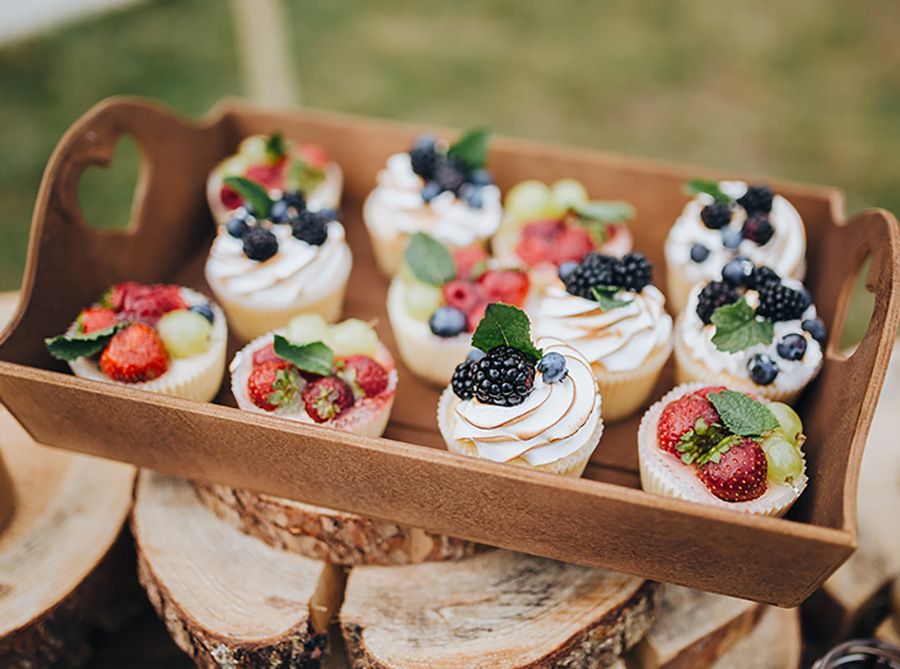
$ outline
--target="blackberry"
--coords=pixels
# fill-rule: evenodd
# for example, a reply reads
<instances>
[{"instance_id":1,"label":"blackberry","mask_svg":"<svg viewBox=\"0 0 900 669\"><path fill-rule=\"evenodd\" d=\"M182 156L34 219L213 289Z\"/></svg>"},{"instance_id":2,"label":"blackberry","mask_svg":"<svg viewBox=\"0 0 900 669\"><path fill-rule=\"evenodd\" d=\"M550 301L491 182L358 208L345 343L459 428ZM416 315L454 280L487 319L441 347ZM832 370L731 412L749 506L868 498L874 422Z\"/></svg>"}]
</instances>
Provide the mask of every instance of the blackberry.
<instances>
[{"instance_id":1,"label":"blackberry","mask_svg":"<svg viewBox=\"0 0 900 669\"><path fill-rule=\"evenodd\" d=\"M612 257L591 252L587 255L581 264L570 271L563 280L568 293L587 299L594 299L592 289L596 286L607 286L614 285L616 260Z\"/></svg>"},{"instance_id":2,"label":"blackberry","mask_svg":"<svg viewBox=\"0 0 900 669\"><path fill-rule=\"evenodd\" d=\"M767 266L762 265L754 268L747 282L748 287L757 291L763 289L761 288L770 283L781 283L781 277L773 270Z\"/></svg>"},{"instance_id":3,"label":"blackberry","mask_svg":"<svg viewBox=\"0 0 900 669\"><path fill-rule=\"evenodd\" d=\"M470 400L474 395L474 381L472 373L474 362L468 359L457 365L452 376L451 385L453 391L461 400Z\"/></svg>"},{"instance_id":4,"label":"blackberry","mask_svg":"<svg viewBox=\"0 0 900 669\"><path fill-rule=\"evenodd\" d=\"M773 198L773 193L767 185L761 184L757 184L749 187L743 196L737 199L737 203L744 208L749 216L758 213L767 213L771 211Z\"/></svg>"},{"instance_id":5,"label":"blackberry","mask_svg":"<svg viewBox=\"0 0 900 669\"><path fill-rule=\"evenodd\" d=\"M409 152L412 168L415 173L427 181L433 177L438 159L438 155L436 151L436 141L434 137L428 136L424 136L419 138L414 146Z\"/></svg>"},{"instance_id":6,"label":"blackberry","mask_svg":"<svg viewBox=\"0 0 900 669\"><path fill-rule=\"evenodd\" d=\"M804 294L780 283L770 282L759 289L760 302L756 313L773 321L788 321L800 318L806 308L806 299Z\"/></svg>"},{"instance_id":7,"label":"blackberry","mask_svg":"<svg viewBox=\"0 0 900 669\"><path fill-rule=\"evenodd\" d=\"M743 237L761 246L769 242L774 234L774 229L766 213L758 212L747 217L742 227Z\"/></svg>"},{"instance_id":8,"label":"blackberry","mask_svg":"<svg viewBox=\"0 0 900 669\"><path fill-rule=\"evenodd\" d=\"M638 292L652 282L652 265L643 254L633 252L625 255L616 263L614 271L614 281L613 285Z\"/></svg>"},{"instance_id":9,"label":"blackberry","mask_svg":"<svg viewBox=\"0 0 900 669\"><path fill-rule=\"evenodd\" d=\"M255 226L247 231L243 236L243 251L248 258L258 261L265 261L277 253L278 249L278 241L275 235L269 230L263 227Z\"/></svg>"},{"instance_id":10,"label":"blackberry","mask_svg":"<svg viewBox=\"0 0 900 669\"><path fill-rule=\"evenodd\" d=\"M466 180L467 176L467 171L465 163L460 159L455 156L448 155L439 158L434 169L434 180L441 186L442 190L449 191L457 193Z\"/></svg>"},{"instance_id":11,"label":"blackberry","mask_svg":"<svg viewBox=\"0 0 900 669\"><path fill-rule=\"evenodd\" d=\"M701 219L705 226L710 229L717 230L723 228L730 222L732 213L729 205L721 202L715 202L711 204L704 206L700 214Z\"/></svg>"},{"instance_id":12,"label":"blackberry","mask_svg":"<svg viewBox=\"0 0 900 669\"><path fill-rule=\"evenodd\" d=\"M474 384L474 395L480 402L500 406L514 406L522 403L532 390L535 376L535 365L533 360L518 350L508 346L501 346L493 349L482 358L473 364L472 373Z\"/></svg>"},{"instance_id":13,"label":"blackberry","mask_svg":"<svg viewBox=\"0 0 900 669\"><path fill-rule=\"evenodd\" d=\"M728 283L723 281L712 281L703 288L699 294L696 312L698 316L704 324L710 324L713 313L719 307L736 302L740 296L736 288Z\"/></svg>"},{"instance_id":14,"label":"blackberry","mask_svg":"<svg viewBox=\"0 0 900 669\"><path fill-rule=\"evenodd\" d=\"M300 213L297 220L293 223L292 232L294 237L311 245L320 246L326 242L328 234L326 217L321 215L320 212L312 212L305 210Z\"/></svg>"}]
</instances>

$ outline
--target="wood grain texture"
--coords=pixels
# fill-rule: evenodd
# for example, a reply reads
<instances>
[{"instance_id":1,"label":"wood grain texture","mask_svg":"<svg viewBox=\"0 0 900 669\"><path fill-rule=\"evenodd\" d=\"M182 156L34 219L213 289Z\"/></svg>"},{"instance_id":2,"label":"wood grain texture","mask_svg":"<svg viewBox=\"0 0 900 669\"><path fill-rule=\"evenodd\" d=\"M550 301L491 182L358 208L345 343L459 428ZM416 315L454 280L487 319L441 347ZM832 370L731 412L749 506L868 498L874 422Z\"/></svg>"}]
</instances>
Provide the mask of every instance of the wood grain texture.
<instances>
[{"instance_id":1,"label":"wood grain texture","mask_svg":"<svg viewBox=\"0 0 900 669\"><path fill-rule=\"evenodd\" d=\"M854 355L845 359L829 345L823 374L806 392L799 408L809 431L808 465L813 483L786 519L755 518L655 497L627 487L636 485L635 419L609 426L587 472L600 480L565 480L445 453L433 422L436 392L416 381L403 369L387 439L365 439L268 417L254 417L233 410L227 390L208 406L146 395L137 390L74 378L47 355L40 340L63 329L78 309L116 279L178 280L205 291L201 270L213 230L202 192L209 169L247 134L280 128L291 138L320 141L345 171L344 221L355 258L345 314L379 318L378 334L391 344L384 312L385 279L377 273L360 216L360 204L388 153L404 148L422 127L316 112L272 112L229 101L200 123L185 121L146 101L119 98L99 104L66 133L49 162L37 201L24 288L25 305L0 343L0 396L31 433L45 443L123 460L183 477L204 479L507 548L784 605L795 605L810 594L855 549L857 469L900 312L900 234L891 213L871 209L847 223L838 191L770 180L774 188L791 200L808 224L810 285L835 342L838 338L855 272L865 255L872 254L870 285L876 295L872 323ZM674 166L499 137L492 145L491 164L502 189L524 178L551 180L565 175L580 179L594 196L630 200L638 211L633 227L637 247L661 266L663 239L685 200L681 187L687 177L731 176L689 166ZM124 232L97 232L82 220L75 195L78 178L87 165L107 162L118 135L134 134L144 159L132 229ZM721 579L721 565L737 560L754 565ZM651 401L671 384L671 370L665 371ZM54 396L53 421L41 397Z\"/></svg>"},{"instance_id":2,"label":"wood grain texture","mask_svg":"<svg viewBox=\"0 0 900 669\"><path fill-rule=\"evenodd\" d=\"M803 647L799 612L795 609L789 610L765 607L755 628L743 638L739 640L713 663L712 669L798 669L801 665Z\"/></svg>"},{"instance_id":3,"label":"wood grain texture","mask_svg":"<svg viewBox=\"0 0 900 669\"><path fill-rule=\"evenodd\" d=\"M646 633L654 618L656 584L615 573L575 566L505 551L492 551L459 562L429 563L399 567L358 567L351 572L339 618L352 666L378 669L439 667L467 669L492 668L607 667Z\"/></svg>"}]
</instances>

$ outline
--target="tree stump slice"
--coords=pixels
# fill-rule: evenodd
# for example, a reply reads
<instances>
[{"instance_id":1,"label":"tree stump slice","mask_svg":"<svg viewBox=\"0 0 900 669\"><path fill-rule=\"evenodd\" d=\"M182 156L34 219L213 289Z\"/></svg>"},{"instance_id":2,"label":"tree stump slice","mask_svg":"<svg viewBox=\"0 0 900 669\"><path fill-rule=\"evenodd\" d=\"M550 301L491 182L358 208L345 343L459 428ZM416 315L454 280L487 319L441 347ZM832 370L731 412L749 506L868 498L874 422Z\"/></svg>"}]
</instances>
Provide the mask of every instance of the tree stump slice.
<instances>
[{"instance_id":1,"label":"tree stump slice","mask_svg":"<svg viewBox=\"0 0 900 669\"><path fill-rule=\"evenodd\" d=\"M318 667L327 649L329 624L340 601L344 578L343 569L272 547L241 532L215 516L197 497L191 483L145 470L139 476L132 515L132 529L137 549L139 579L176 644L201 667Z\"/></svg>"},{"instance_id":2,"label":"tree stump slice","mask_svg":"<svg viewBox=\"0 0 900 669\"><path fill-rule=\"evenodd\" d=\"M395 567L359 567L350 572L339 619L352 667L385 669L434 667L475 669L492 668L608 667L648 631L655 615L657 584L633 577L500 550L483 553L459 562L435 562Z\"/></svg>"},{"instance_id":3,"label":"tree stump slice","mask_svg":"<svg viewBox=\"0 0 900 669\"><path fill-rule=\"evenodd\" d=\"M0 533L0 667L80 666L89 654L88 634L97 629L113 630L127 618L137 601L138 587L129 592L128 582L133 582L133 559L128 542L121 535L130 508L135 469L128 465L47 448L36 444L1 405L0 408L0 455L11 478L14 501L13 513L5 530Z\"/></svg>"},{"instance_id":4,"label":"tree stump slice","mask_svg":"<svg viewBox=\"0 0 900 669\"><path fill-rule=\"evenodd\" d=\"M195 487L201 500L222 519L237 529L274 547L331 563L343 565L398 565L432 561L455 560L474 554L479 546L475 543L400 525L264 494L235 489L224 485L195 482Z\"/></svg>"}]
</instances>

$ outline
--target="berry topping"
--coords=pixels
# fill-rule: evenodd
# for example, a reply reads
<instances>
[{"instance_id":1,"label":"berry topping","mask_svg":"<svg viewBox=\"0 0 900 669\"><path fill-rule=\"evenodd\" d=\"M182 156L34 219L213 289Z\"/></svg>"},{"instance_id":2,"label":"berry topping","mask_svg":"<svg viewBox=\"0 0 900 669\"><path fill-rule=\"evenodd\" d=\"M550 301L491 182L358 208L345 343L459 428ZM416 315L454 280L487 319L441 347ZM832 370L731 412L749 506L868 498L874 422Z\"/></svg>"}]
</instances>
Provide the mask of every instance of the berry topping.
<instances>
[{"instance_id":1,"label":"berry topping","mask_svg":"<svg viewBox=\"0 0 900 669\"><path fill-rule=\"evenodd\" d=\"M479 284L489 302L501 302L518 306L522 306L529 289L529 278L524 272L513 270L488 270L479 278Z\"/></svg>"},{"instance_id":2,"label":"berry topping","mask_svg":"<svg viewBox=\"0 0 900 669\"><path fill-rule=\"evenodd\" d=\"M83 334L88 334L109 328L117 324L118 320L116 313L111 309L104 307L90 307L82 311L77 318L78 329Z\"/></svg>"},{"instance_id":3,"label":"berry topping","mask_svg":"<svg viewBox=\"0 0 900 669\"><path fill-rule=\"evenodd\" d=\"M131 324L114 335L100 357L100 367L104 374L114 380L129 383L145 382L158 378L168 370L168 360L165 347L159 335L154 328L144 323L137 322Z\"/></svg>"},{"instance_id":4,"label":"berry topping","mask_svg":"<svg viewBox=\"0 0 900 669\"><path fill-rule=\"evenodd\" d=\"M484 403L500 406L514 406L522 403L532 390L535 373L535 365L532 359L520 351L508 346L499 346L492 349L482 358L473 364L474 392L476 398Z\"/></svg>"},{"instance_id":5,"label":"berry topping","mask_svg":"<svg viewBox=\"0 0 900 669\"><path fill-rule=\"evenodd\" d=\"M341 379L334 376L320 378L308 384L301 396L307 413L315 422L320 423L336 418L353 405L354 401L353 391L349 385Z\"/></svg>"},{"instance_id":6,"label":"berry topping","mask_svg":"<svg viewBox=\"0 0 900 669\"><path fill-rule=\"evenodd\" d=\"M323 215L323 212L311 212L307 210L303 210L293 224L292 229L292 233L295 238L311 245L318 246L324 244L328 236L327 225L329 216Z\"/></svg>"},{"instance_id":7,"label":"berry topping","mask_svg":"<svg viewBox=\"0 0 900 669\"><path fill-rule=\"evenodd\" d=\"M454 393L462 400L470 400L474 395L474 380L472 374L474 361L468 359L457 365L451 379L451 387Z\"/></svg>"},{"instance_id":8,"label":"berry topping","mask_svg":"<svg viewBox=\"0 0 900 669\"><path fill-rule=\"evenodd\" d=\"M259 364L255 363L248 379L247 388L248 396L257 407L269 412L292 405L296 402L301 381L298 371L288 362L279 358L262 360Z\"/></svg>"},{"instance_id":9,"label":"berry topping","mask_svg":"<svg viewBox=\"0 0 900 669\"><path fill-rule=\"evenodd\" d=\"M456 193L458 192L465 181L467 176L466 164L461 160L453 156L447 156L439 159L435 167L434 180L441 186L442 190L450 191Z\"/></svg>"},{"instance_id":10,"label":"berry topping","mask_svg":"<svg viewBox=\"0 0 900 669\"><path fill-rule=\"evenodd\" d=\"M784 359L794 361L801 360L805 355L807 348L807 340L803 335L796 333L791 333L784 336L777 344L776 349L779 356Z\"/></svg>"},{"instance_id":11,"label":"berry topping","mask_svg":"<svg viewBox=\"0 0 900 669\"><path fill-rule=\"evenodd\" d=\"M456 276L463 279L474 279L481 275L485 270L486 264L488 257L487 252L481 246L472 246L463 248L455 248L452 252L454 262L456 269Z\"/></svg>"},{"instance_id":12,"label":"berry topping","mask_svg":"<svg viewBox=\"0 0 900 669\"><path fill-rule=\"evenodd\" d=\"M770 188L763 184L757 184L749 187L744 195L737 199L737 203L744 208L749 216L758 213L767 213L771 211L773 199L773 194Z\"/></svg>"},{"instance_id":13,"label":"berry topping","mask_svg":"<svg viewBox=\"0 0 900 669\"><path fill-rule=\"evenodd\" d=\"M185 358L201 354L209 349L212 330L211 323L201 315L189 310L177 310L169 312L161 317L157 324L157 330L169 354L175 358Z\"/></svg>"},{"instance_id":14,"label":"berry topping","mask_svg":"<svg viewBox=\"0 0 900 669\"><path fill-rule=\"evenodd\" d=\"M610 286L615 284L615 278L616 262L615 258L594 253L590 253L585 258L564 280L566 290L571 294L587 299L594 299L593 290L594 286Z\"/></svg>"},{"instance_id":15,"label":"berry topping","mask_svg":"<svg viewBox=\"0 0 900 669\"><path fill-rule=\"evenodd\" d=\"M226 228L228 234L235 238L240 239L251 229L244 217L231 217L227 223Z\"/></svg>"},{"instance_id":16,"label":"berry topping","mask_svg":"<svg viewBox=\"0 0 900 669\"><path fill-rule=\"evenodd\" d=\"M476 129L467 132L451 145L440 143L432 136L420 137L409 153L412 170L426 182L420 194L426 204L445 191L453 193L473 208L481 208L484 203L481 189L493 181L484 168L490 132L484 129Z\"/></svg>"},{"instance_id":17,"label":"berry topping","mask_svg":"<svg viewBox=\"0 0 900 669\"><path fill-rule=\"evenodd\" d=\"M186 309L187 305L181 295L181 290L179 286L170 284L158 284L146 285L133 282L122 282L113 286L104 297L104 304L119 312L121 320L135 320L154 325L163 314L178 309Z\"/></svg>"},{"instance_id":18,"label":"berry topping","mask_svg":"<svg viewBox=\"0 0 900 669\"><path fill-rule=\"evenodd\" d=\"M421 192L421 196L424 202L429 203L441 193L443 189L439 183L435 181L427 181Z\"/></svg>"},{"instance_id":19,"label":"berry topping","mask_svg":"<svg viewBox=\"0 0 900 669\"><path fill-rule=\"evenodd\" d=\"M774 361L768 355L760 353L752 356L748 363L748 372L752 381L758 385L769 385L774 381L778 373L778 368Z\"/></svg>"},{"instance_id":20,"label":"berry topping","mask_svg":"<svg viewBox=\"0 0 900 669\"><path fill-rule=\"evenodd\" d=\"M767 488L767 463L765 453L758 443L751 439L745 438L720 455L718 462L709 461L698 470L697 475L711 493L722 500L730 502L739 502L753 500L764 494Z\"/></svg>"},{"instance_id":21,"label":"berry topping","mask_svg":"<svg viewBox=\"0 0 900 669\"><path fill-rule=\"evenodd\" d=\"M220 200L226 209L230 210L235 209L241 206L243 202L243 199L237 191L226 185L223 185L220 190L219 194Z\"/></svg>"},{"instance_id":22,"label":"berry topping","mask_svg":"<svg viewBox=\"0 0 900 669\"><path fill-rule=\"evenodd\" d=\"M722 243L725 248L734 249L738 248L743 238L742 231L732 228L724 228L722 231Z\"/></svg>"},{"instance_id":23,"label":"berry topping","mask_svg":"<svg viewBox=\"0 0 900 669\"><path fill-rule=\"evenodd\" d=\"M674 454L678 453L677 447L683 436L696 427L698 421L702 421L705 425L713 425L719 421L719 415L711 403L702 392L702 391L685 395L665 406L660 416L657 427L657 442L660 449ZM709 389L711 393L715 389Z\"/></svg>"},{"instance_id":24,"label":"berry topping","mask_svg":"<svg viewBox=\"0 0 900 669\"><path fill-rule=\"evenodd\" d=\"M773 270L770 267L762 265L754 268L747 284L748 287L756 290L760 290L764 286L770 283L781 283L781 277Z\"/></svg>"},{"instance_id":25,"label":"berry topping","mask_svg":"<svg viewBox=\"0 0 900 669\"><path fill-rule=\"evenodd\" d=\"M318 170L322 170L326 168L329 161L328 155L324 147L318 144L312 143L297 146L296 153L309 165Z\"/></svg>"},{"instance_id":26,"label":"berry topping","mask_svg":"<svg viewBox=\"0 0 900 669\"><path fill-rule=\"evenodd\" d=\"M652 265L646 257L639 253L628 253L615 264L613 285L629 290L639 292L646 286L652 283Z\"/></svg>"},{"instance_id":27,"label":"berry topping","mask_svg":"<svg viewBox=\"0 0 900 669\"><path fill-rule=\"evenodd\" d=\"M214 321L214 313L211 304L208 302L203 302L189 307L190 311L197 313L205 318L208 322L213 323Z\"/></svg>"},{"instance_id":28,"label":"berry topping","mask_svg":"<svg viewBox=\"0 0 900 669\"><path fill-rule=\"evenodd\" d=\"M278 361L287 362L275 353L273 342L270 342L253 352L252 359L252 363L254 367L270 361Z\"/></svg>"},{"instance_id":29,"label":"berry topping","mask_svg":"<svg viewBox=\"0 0 900 669\"><path fill-rule=\"evenodd\" d=\"M426 180L430 180L434 176L438 155L436 151L436 137L426 135L418 138L414 146L409 152L412 168L415 173Z\"/></svg>"},{"instance_id":30,"label":"berry topping","mask_svg":"<svg viewBox=\"0 0 900 669\"><path fill-rule=\"evenodd\" d=\"M723 281L711 281L703 288L699 294L696 310L698 316L704 324L711 324L712 316L716 309L722 306L736 302L740 297L738 292L735 287L730 284Z\"/></svg>"},{"instance_id":31,"label":"berry topping","mask_svg":"<svg viewBox=\"0 0 900 669\"><path fill-rule=\"evenodd\" d=\"M455 279L446 283L443 287L443 293L444 299L448 305L460 311L465 314L468 313L478 305L485 301L480 284L465 280Z\"/></svg>"},{"instance_id":32,"label":"berry topping","mask_svg":"<svg viewBox=\"0 0 900 669\"><path fill-rule=\"evenodd\" d=\"M257 261L266 261L278 252L278 241L275 235L269 230L263 227L256 226L250 229L243 237L243 250L245 254L249 259Z\"/></svg>"},{"instance_id":33,"label":"berry topping","mask_svg":"<svg viewBox=\"0 0 900 669\"><path fill-rule=\"evenodd\" d=\"M490 172L482 167L472 172L469 177L469 182L476 186L484 186L493 184L493 178Z\"/></svg>"},{"instance_id":34,"label":"berry topping","mask_svg":"<svg viewBox=\"0 0 900 669\"><path fill-rule=\"evenodd\" d=\"M300 212L305 210L306 204L303 194L299 191L283 193L282 198L272 203L269 213L269 218L273 223L280 224L292 224L298 219Z\"/></svg>"},{"instance_id":35,"label":"berry topping","mask_svg":"<svg viewBox=\"0 0 900 669\"><path fill-rule=\"evenodd\" d=\"M369 356L361 355L353 355L335 360L338 371L338 376L352 388L356 397L372 397L378 395L386 389L388 384L388 373L379 363Z\"/></svg>"},{"instance_id":36,"label":"berry topping","mask_svg":"<svg viewBox=\"0 0 900 669\"><path fill-rule=\"evenodd\" d=\"M767 213L758 212L747 217L742 227L742 233L743 237L761 246L769 242L774 234L774 229L770 222Z\"/></svg>"},{"instance_id":37,"label":"berry topping","mask_svg":"<svg viewBox=\"0 0 900 669\"><path fill-rule=\"evenodd\" d=\"M734 287L742 287L748 285L754 272L754 264L748 257L740 256L731 260L722 267L722 279Z\"/></svg>"},{"instance_id":38,"label":"berry topping","mask_svg":"<svg viewBox=\"0 0 900 669\"><path fill-rule=\"evenodd\" d=\"M439 337L453 337L458 335L465 331L467 327L467 320L466 313L459 309L454 307L445 305L438 308L432 315L429 320L429 326L432 333Z\"/></svg>"},{"instance_id":39,"label":"berry topping","mask_svg":"<svg viewBox=\"0 0 900 669\"><path fill-rule=\"evenodd\" d=\"M803 320L801 324L802 329L810 334L811 337L821 345L825 344L827 336L825 325L821 318L816 318Z\"/></svg>"},{"instance_id":40,"label":"berry topping","mask_svg":"<svg viewBox=\"0 0 900 669\"><path fill-rule=\"evenodd\" d=\"M565 226L560 233L551 244L549 256L550 261L556 264L568 261L580 261L593 250L595 246L590 234L585 229L578 227Z\"/></svg>"},{"instance_id":41,"label":"berry topping","mask_svg":"<svg viewBox=\"0 0 900 669\"><path fill-rule=\"evenodd\" d=\"M568 372L564 356L557 352L549 352L542 357L537 366L537 370L542 374L542 378L545 383L556 383L561 381L566 377Z\"/></svg>"},{"instance_id":42,"label":"berry topping","mask_svg":"<svg viewBox=\"0 0 900 669\"><path fill-rule=\"evenodd\" d=\"M769 282L758 288L760 301L757 310L758 315L765 317L773 321L786 321L799 319L808 306L807 297L804 293L779 283Z\"/></svg>"},{"instance_id":43,"label":"berry topping","mask_svg":"<svg viewBox=\"0 0 900 669\"><path fill-rule=\"evenodd\" d=\"M703 223L707 228L715 230L721 229L728 225L731 219L732 213L729 205L717 201L703 207L700 214L701 219Z\"/></svg>"},{"instance_id":44,"label":"berry topping","mask_svg":"<svg viewBox=\"0 0 900 669\"><path fill-rule=\"evenodd\" d=\"M702 244L697 243L692 245L690 252L690 257L693 262L700 263L706 261L710 254L710 250Z\"/></svg>"},{"instance_id":45,"label":"berry topping","mask_svg":"<svg viewBox=\"0 0 900 669\"><path fill-rule=\"evenodd\" d=\"M558 270L558 277L565 283L568 278L572 273L578 267L579 263L575 261L567 261L560 264Z\"/></svg>"},{"instance_id":46,"label":"berry topping","mask_svg":"<svg viewBox=\"0 0 900 669\"><path fill-rule=\"evenodd\" d=\"M471 362L475 362L479 360L484 357L485 353L479 349L474 348L469 351L466 359Z\"/></svg>"}]
</instances>

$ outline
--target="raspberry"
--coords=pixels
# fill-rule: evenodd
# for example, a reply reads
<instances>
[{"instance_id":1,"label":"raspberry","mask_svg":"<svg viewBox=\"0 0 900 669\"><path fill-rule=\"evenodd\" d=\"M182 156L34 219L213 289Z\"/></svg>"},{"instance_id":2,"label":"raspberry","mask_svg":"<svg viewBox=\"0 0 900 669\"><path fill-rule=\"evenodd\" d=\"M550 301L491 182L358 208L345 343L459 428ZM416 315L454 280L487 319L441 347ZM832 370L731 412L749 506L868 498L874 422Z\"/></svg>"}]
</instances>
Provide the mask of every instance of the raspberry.
<instances>
[{"instance_id":1,"label":"raspberry","mask_svg":"<svg viewBox=\"0 0 900 669\"><path fill-rule=\"evenodd\" d=\"M378 362L368 356L356 354L340 358L336 362L336 367L340 370L338 374L354 391L354 395L360 397L372 397L378 395L386 389L388 384L388 373Z\"/></svg>"},{"instance_id":2,"label":"raspberry","mask_svg":"<svg viewBox=\"0 0 900 669\"><path fill-rule=\"evenodd\" d=\"M300 383L299 375L295 367L283 359L278 358L264 360L259 364L255 364L248 379L247 386L248 396L255 405L263 410L271 412L283 407L290 406L296 401Z\"/></svg>"},{"instance_id":3,"label":"raspberry","mask_svg":"<svg viewBox=\"0 0 900 669\"><path fill-rule=\"evenodd\" d=\"M100 367L104 374L113 380L129 383L146 382L157 378L168 370L168 359L164 345L159 335L154 328L144 323L137 322L116 333L104 350L100 358Z\"/></svg>"},{"instance_id":4,"label":"raspberry","mask_svg":"<svg viewBox=\"0 0 900 669\"><path fill-rule=\"evenodd\" d=\"M751 439L745 438L722 454L718 462L709 461L696 472L699 479L717 498L730 502L739 502L753 500L764 494L767 488L767 477L768 469L765 453L759 444Z\"/></svg>"},{"instance_id":5,"label":"raspberry","mask_svg":"<svg viewBox=\"0 0 900 669\"><path fill-rule=\"evenodd\" d=\"M269 230L265 228L257 226L250 229L243 237L243 250L245 254L249 259L257 261L266 261L278 252L278 241L275 235Z\"/></svg>"},{"instance_id":6,"label":"raspberry","mask_svg":"<svg viewBox=\"0 0 900 669\"><path fill-rule=\"evenodd\" d=\"M522 306L529 289L529 280L526 273L514 270L488 270L478 280L488 302L501 302L517 306Z\"/></svg>"},{"instance_id":7,"label":"raspberry","mask_svg":"<svg viewBox=\"0 0 900 669\"><path fill-rule=\"evenodd\" d=\"M115 312L111 309L104 307L91 307L82 311L77 318L77 322L81 333L88 334L107 329L117 324L118 320Z\"/></svg>"},{"instance_id":8,"label":"raspberry","mask_svg":"<svg viewBox=\"0 0 900 669\"><path fill-rule=\"evenodd\" d=\"M592 288L596 286L606 286L615 285L616 258L598 254L592 252L586 256L582 263L569 274L564 281L568 293L588 299L594 299Z\"/></svg>"},{"instance_id":9,"label":"raspberry","mask_svg":"<svg viewBox=\"0 0 900 669\"><path fill-rule=\"evenodd\" d=\"M473 365L474 393L476 398L484 403L500 406L514 406L522 403L532 390L535 376L535 364L529 357L516 349L506 346L500 346L493 349Z\"/></svg>"},{"instance_id":10,"label":"raspberry","mask_svg":"<svg viewBox=\"0 0 900 669\"><path fill-rule=\"evenodd\" d=\"M758 314L773 321L787 321L801 318L808 305L806 295L799 291L788 287L780 283L770 282L758 289L760 300L757 310Z\"/></svg>"},{"instance_id":11,"label":"raspberry","mask_svg":"<svg viewBox=\"0 0 900 669\"><path fill-rule=\"evenodd\" d=\"M455 368L451 381L451 387L454 393L462 400L470 400L474 395L474 381L472 373L473 369L473 362L467 359L461 363Z\"/></svg>"},{"instance_id":12,"label":"raspberry","mask_svg":"<svg viewBox=\"0 0 900 669\"><path fill-rule=\"evenodd\" d=\"M671 402L665 406L660 416L657 427L657 442L660 449L678 455L677 446L682 436L695 427L698 419L702 419L707 425L712 425L720 420L719 414L703 393L705 391L714 392L714 387L686 395Z\"/></svg>"},{"instance_id":13,"label":"raspberry","mask_svg":"<svg viewBox=\"0 0 900 669\"><path fill-rule=\"evenodd\" d=\"M714 203L704 206L700 214L701 219L705 226L710 229L717 230L721 229L730 223L732 213L730 207L726 204L719 202Z\"/></svg>"},{"instance_id":14,"label":"raspberry","mask_svg":"<svg viewBox=\"0 0 900 669\"><path fill-rule=\"evenodd\" d=\"M220 190L219 194L220 200L227 210L232 210L241 206L243 202L243 199L239 193L227 185L223 185Z\"/></svg>"},{"instance_id":15,"label":"raspberry","mask_svg":"<svg viewBox=\"0 0 900 669\"><path fill-rule=\"evenodd\" d=\"M308 384L302 395L302 399L307 413L315 422L320 423L336 418L353 405L354 401L353 392L349 385L339 378L332 376L319 378Z\"/></svg>"},{"instance_id":16,"label":"raspberry","mask_svg":"<svg viewBox=\"0 0 900 669\"><path fill-rule=\"evenodd\" d=\"M749 216L758 213L767 213L771 211L773 199L773 193L769 187L763 184L757 184L749 187L744 195L737 199L737 203L744 208Z\"/></svg>"},{"instance_id":17,"label":"raspberry","mask_svg":"<svg viewBox=\"0 0 900 669\"><path fill-rule=\"evenodd\" d=\"M702 289L698 297L696 312L698 316L704 324L710 324L712 316L715 310L721 306L735 302L740 298L739 294L736 288L728 283L723 281L711 281Z\"/></svg>"},{"instance_id":18,"label":"raspberry","mask_svg":"<svg viewBox=\"0 0 900 669\"><path fill-rule=\"evenodd\" d=\"M445 301L448 305L457 309L467 314L479 304L485 301L482 289L478 283L459 279L454 279L445 284L442 289Z\"/></svg>"},{"instance_id":19,"label":"raspberry","mask_svg":"<svg viewBox=\"0 0 900 669\"><path fill-rule=\"evenodd\" d=\"M767 214L759 212L747 217L742 227L742 231L743 237L761 246L769 242L774 234L774 229L770 222Z\"/></svg>"},{"instance_id":20,"label":"raspberry","mask_svg":"<svg viewBox=\"0 0 900 669\"><path fill-rule=\"evenodd\" d=\"M652 265L646 257L639 253L628 253L616 263L614 273L614 281L613 285L638 292L652 282Z\"/></svg>"}]
</instances>

